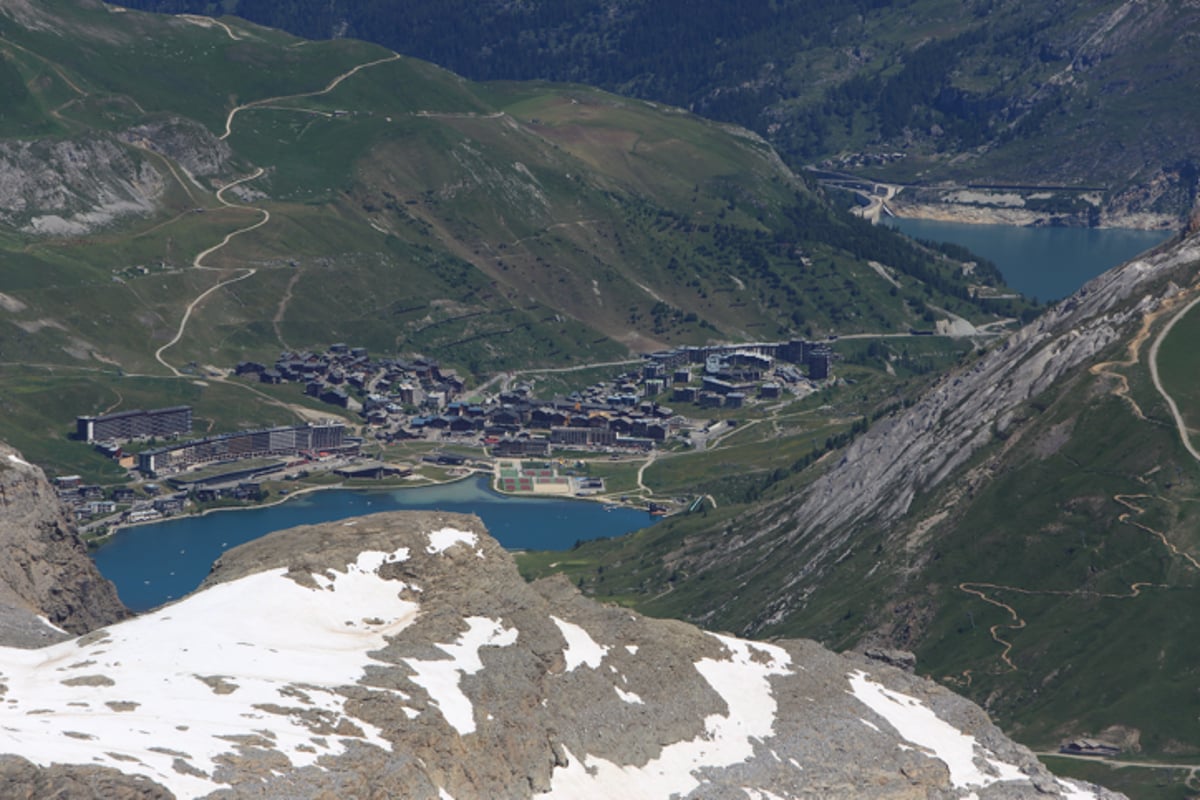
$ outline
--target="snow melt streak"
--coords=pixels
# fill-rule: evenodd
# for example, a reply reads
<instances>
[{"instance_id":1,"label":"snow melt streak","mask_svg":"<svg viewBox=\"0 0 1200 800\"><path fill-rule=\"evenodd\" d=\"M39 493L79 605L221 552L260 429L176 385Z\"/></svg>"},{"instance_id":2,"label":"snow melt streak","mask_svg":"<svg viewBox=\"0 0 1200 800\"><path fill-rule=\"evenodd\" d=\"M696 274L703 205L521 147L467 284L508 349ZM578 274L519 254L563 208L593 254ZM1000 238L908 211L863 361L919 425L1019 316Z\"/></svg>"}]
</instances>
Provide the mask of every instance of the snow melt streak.
<instances>
[{"instance_id":1,"label":"snow melt streak","mask_svg":"<svg viewBox=\"0 0 1200 800\"><path fill-rule=\"evenodd\" d=\"M424 688L447 722L462 736L476 731L473 705L460 686L461 676L478 673L483 667L478 650L484 646L509 646L516 642L519 632L514 628L504 628L499 621L481 617L467 617L468 629L454 643L435 645L451 658L434 660L404 659L404 662L416 672L410 680Z\"/></svg>"},{"instance_id":2,"label":"snow melt streak","mask_svg":"<svg viewBox=\"0 0 1200 800\"><path fill-rule=\"evenodd\" d=\"M958 789L981 788L997 782L1009 780L1028 780L1016 766L987 757L988 753L973 737L963 733L938 717L932 710L913 697L890 690L880 684L870 680L865 672L856 671L849 676L853 695L887 721L904 739L923 748L934 757L944 762L949 770L951 784ZM991 768L991 774L980 769L976 764L976 754Z\"/></svg>"},{"instance_id":3,"label":"snow melt streak","mask_svg":"<svg viewBox=\"0 0 1200 800\"><path fill-rule=\"evenodd\" d=\"M210 776L216 757L237 747L225 737L273 735L271 746L297 766L313 764L320 755L341 753L342 739L319 737L298 714L273 714L256 707L265 704L312 712L334 726L344 715L344 699L332 689L357 682L370 658L368 653L386 645L384 636L398 633L415 619L418 604L399 600L400 582L381 580L373 571L383 562L403 559L405 552L364 554L344 572L323 579L324 588L305 588L275 569L211 587L177 604L95 633L82 645L73 640L39 650L0 649L0 681L9 687L0 708L0 752L17 754L43 765L54 763L97 764L148 777L186 798L209 793L220 786L209 778L182 773L173 768L176 750L187 754L183 761ZM356 720L365 740L388 748L378 731ZM171 753L156 751L168 741Z\"/></svg>"},{"instance_id":4,"label":"snow melt streak","mask_svg":"<svg viewBox=\"0 0 1200 800\"><path fill-rule=\"evenodd\" d=\"M568 644L563 654L566 661L566 671L570 672L580 666L587 666L594 669L599 667L609 648L598 644L591 637L583 627L563 620L555 616L551 616L551 620L556 624Z\"/></svg>"},{"instance_id":5,"label":"snow melt streak","mask_svg":"<svg viewBox=\"0 0 1200 800\"><path fill-rule=\"evenodd\" d=\"M777 704L771 691L770 676L789 674L790 656L780 647L759 643L751 643L725 636L710 634L721 641L731 654L725 659L702 659L694 665L696 670L725 701L729 713L708 715L705 720L705 732L693 740L673 743L664 747L659 756L641 767L622 765L596 757L578 757L568 751L569 766L554 771L548 800L577 800L583 797L668 797L674 794L685 795L701 784L692 772L704 767L721 767L739 763L754 754L754 742L773 735Z\"/></svg>"}]
</instances>

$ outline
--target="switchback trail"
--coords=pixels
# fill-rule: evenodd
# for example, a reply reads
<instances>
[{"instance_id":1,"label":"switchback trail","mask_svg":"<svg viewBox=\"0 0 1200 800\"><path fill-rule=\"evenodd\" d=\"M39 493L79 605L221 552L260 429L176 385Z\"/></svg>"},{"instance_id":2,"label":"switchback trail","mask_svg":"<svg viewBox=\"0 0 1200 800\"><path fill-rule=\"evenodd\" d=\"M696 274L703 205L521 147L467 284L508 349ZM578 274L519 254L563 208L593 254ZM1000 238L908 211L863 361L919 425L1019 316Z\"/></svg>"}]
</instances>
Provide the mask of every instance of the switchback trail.
<instances>
[{"instance_id":1,"label":"switchback trail","mask_svg":"<svg viewBox=\"0 0 1200 800\"><path fill-rule=\"evenodd\" d=\"M221 241L196 255L192 263L193 269L220 270L202 263L206 257L228 245L233 238L263 226L271 219L270 212L263 208L229 202L224 197L224 193L235 186L260 177L265 171L260 167L253 173L223 186L216 194L216 199L226 207L253 211L262 215L261 219L252 224L243 227L226 234ZM195 308L208 296L222 287L248 278L256 274L257 270L253 268L244 268L242 274L224 281L220 281L200 294L189 303L173 338L154 353L157 361L171 371L174 376L183 377L182 373L164 359L162 354L180 341L185 333L187 324Z\"/></svg>"},{"instance_id":2,"label":"switchback trail","mask_svg":"<svg viewBox=\"0 0 1200 800\"><path fill-rule=\"evenodd\" d=\"M995 592L1006 592L1025 595L1058 596L1073 596L1118 599L1130 599L1138 597L1145 588L1165 589L1170 587L1166 584L1139 581L1131 584L1129 592L1124 594L1098 592L1081 589L1073 590L1034 590L983 582L965 582L957 585L959 590L977 597L984 602L1006 611L1012 620L1009 624L999 623L989 628L992 639L1004 648L999 658L1014 672L1018 669L1010 656L1014 644L999 635L1000 630L1019 630L1026 627L1026 621L1019 615L1014 607L988 594L985 589ZM1200 561L1171 542L1164 533L1135 520L1132 516L1144 514L1145 509L1131 501L1143 499L1154 499L1154 495L1142 494L1115 494L1112 499L1129 510L1118 515L1118 522L1131 525L1159 540L1174 556L1184 560L1194 569L1200 572Z\"/></svg>"},{"instance_id":3,"label":"switchback trail","mask_svg":"<svg viewBox=\"0 0 1200 800\"><path fill-rule=\"evenodd\" d=\"M1131 525L1157 538L1172 554L1189 562L1193 568L1200 570L1200 562L1190 554L1181 550L1167 538L1165 534L1159 531L1132 519L1132 514L1145 514L1145 509L1131 502L1132 500L1149 498L1153 499L1153 495L1143 494L1134 494L1130 495L1116 494L1113 499L1118 503L1128 508L1129 512L1119 514L1118 521Z\"/></svg>"},{"instance_id":4,"label":"switchback trail","mask_svg":"<svg viewBox=\"0 0 1200 800\"><path fill-rule=\"evenodd\" d=\"M995 592L1008 592L1026 595L1049 596L1074 596L1119 599L1131 599L1140 596L1142 588L1168 588L1164 585L1147 582L1135 582L1130 585L1130 592L1123 594L1109 593L1084 590L1034 590L983 582L966 582L958 584L958 590L978 597L982 601L1006 611L1014 621L1010 624L998 623L989 628L992 639L1004 648L999 658L1013 671L1019 669L1009 656L1014 644L999 635L998 630L1019 630L1026 627L1026 622L1011 605L989 596L982 589L989 589Z\"/></svg>"},{"instance_id":5,"label":"switchback trail","mask_svg":"<svg viewBox=\"0 0 1200 800\"><path fill-rule=\"evenodd\" d=\"M192 266L197 269L220 269L203 264L205 258L228 245L232 239L267 224L271 218L270 212L265 208L230 202L224 198L224 193L235 186L258 178L265 172L260 166L255 172L227 184L217 191L216 198L223 206L252 211L261 215L260 219L254 223L226 234L220 242L202 251L193 259ZM401 58L400 54L392 53L391 56L360 64L336 76L322 89L309 92L265 98L236 106L227 115L224 132L219 138L224 140L231 134L233 122L237 114L244 109L278 102L284 100L318 96L331 92L345 80L364 69ZM187 307L173 338L155 352L155 359L177 377L183 377L182 373L163 358L163 353L178 343L185 333L187 324L195 308L209 295L225 286L244 280L256 274L255 268L243 268L242 274L217 283L197 296ZM226 24L212 21L222 27L231 38L237 38Z\"/></svg>"}]
</instances>

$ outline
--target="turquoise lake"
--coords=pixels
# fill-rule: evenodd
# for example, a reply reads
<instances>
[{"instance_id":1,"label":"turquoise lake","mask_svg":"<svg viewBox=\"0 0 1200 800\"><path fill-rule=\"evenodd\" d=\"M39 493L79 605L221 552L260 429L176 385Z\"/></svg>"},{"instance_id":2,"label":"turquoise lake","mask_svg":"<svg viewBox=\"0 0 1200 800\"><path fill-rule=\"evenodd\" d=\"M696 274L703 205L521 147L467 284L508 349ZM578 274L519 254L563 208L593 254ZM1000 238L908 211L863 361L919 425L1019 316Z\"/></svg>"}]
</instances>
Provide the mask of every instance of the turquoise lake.
<instances>
[{"instance_id":1,"label":"turquoise lake","mask_svg":"<svg viewBox=\"0 0 1200 800\"><path fill-rule=\"evenodd\" d=\"M981 225L916 219L890 218L887 222L913 238L960 244L997 265L1009 286L1027 296L1043 302L1060 299L1072 293L1092 278L1163 242L1171 236L1169 232L1120 229L1065 228L1048 227L1034 228L1000 225Z\"/></svg>"},{"instance_id":2,"label":"turquoise lake","mask_svg":"<svg viewBox=\"0 0 1200 800\"><path fill-rule=\"evenodd\" d=\"M510 549L569 549L577 541L624 534L650 525L654 521L647 512L621 508L607 510L599 503L586 501L503 496L490 490L488 478L481 477L445 485L391 490L330 490L308 493L271 507L214 513L122 529L92 555L100 571L116 585L122 601L134 611L145 611L193 591L207 575L211 565L225 550L277 530L384 511L403 510L434 510L477 514L500 544Z\"/></svg>"}]
</instances>

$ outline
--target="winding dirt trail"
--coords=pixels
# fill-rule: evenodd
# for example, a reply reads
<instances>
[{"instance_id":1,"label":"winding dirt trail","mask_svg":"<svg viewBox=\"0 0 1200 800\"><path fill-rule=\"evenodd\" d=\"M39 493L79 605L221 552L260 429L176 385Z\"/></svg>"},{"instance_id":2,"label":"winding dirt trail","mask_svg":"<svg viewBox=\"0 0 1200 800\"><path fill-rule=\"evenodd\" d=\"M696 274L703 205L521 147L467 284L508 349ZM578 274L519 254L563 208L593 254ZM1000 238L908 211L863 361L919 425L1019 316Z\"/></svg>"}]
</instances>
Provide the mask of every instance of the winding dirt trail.
<instances>
[{"instance_id":1,"label":"winding dirt trail","mask_svg":"<svg viewBox=\"0 0 1200 800\"><path fill-rule=\"evenodd\" d=\"M260 214L261 218L254 223L235 230L225 235L221 241L196 255L192 263L192 268L225 271L220 268L208 266L203 263L207 257L227 246L235 238L265 225L272 219L269 210L261 207L231 202L225 199L224 193L236 186L256 179L264 174L264 169L260 166L255 172L231 182L220 188L216 194L216 199L225 207L250 211ZM309 92L265 98L236 106L227 115L224 133L218 138L225 140L231 133L234 119L239 112L248 108L267 105L281 101L322 95L330 92L347 79L364 69L402 58L394 52L391 56L360 64L336 76L322 89ZM185 377L178 369L164 359L163 353L176 345L183 338L188 323L194 311L209 295L226 286L249 278L256 274L256 268L243 268L242 274L219 282L200 294L188 304L174 337L155 352L155 359L177 377ZM232 40L238 38L225 23L205 17L189 20L198 24L214 24L223 27ZM278 318L275 326L278 333Z\"/></svg>"},{"instance_id":2,"label":"winding dirt trail","mask_svg":"<svg viewBox=\"0 0 1200 800\"><path fill-rule=\"evenodd\" d=\"M358 65L335 77L322 89L308 92L265 98L238 105L231 109L226 118L224 133L218 137L221 141L226 139L232 134L232 126L235 116L243 110L287 100L320 96L331 92L340 84L360 71L381 64L398 60L402 57L398 53L394 53L390 56Z\"/></svg>"},{"instance_id":3,"label":"winding dirt trail","mask_svg":"<svg viewBox=\"0 0 1200 800\"><path fill-rule=\"evenodd\" d=\"M1145 513L1145 509L1130 501L1138 499L1156 499L1153 495L1143 494L1116 494L1113 499L1131 511L1119 514L1118 521L1131 525L1157 538L1174 555L1187 561L1195 569L1200 570L1200 562L1190 554L1181 550L1167 538L1165 534L1133 519L1132 514L1140 515Z\"/></svg>"},{"instance_id":4,"label":"winding dirt trail","mask_svg":"<svg viewBox=\"0 0 1200 800\"><path fill-rule=\"evenodd\" d=\"M235 41L239 41L243 38L236 35L230 26L224 22L210 17L192 14L179 14L175 16L201 27L221 27L231 40Z\"/></svg>"},{"instance_id":5,"label":"winding dirt trail","mask_svg":"<svg viewBox=\"0 0 1200 800\"><path fill-rule=\"evenodd\" d=\"M649 496L653 496L653 490L646 486L643 480L645 470L655 462L658 454L657 450L652 450L648 458L638 469L636 478L639 489Z\"/></svg>"},{"instance_id":6,"label":"winding dirt trail","mask_svg":"<svg viewBox=\"0 0 1200 800\"><path fill-rule=\"evenodd\" d=\"M252 211L262 215L260 220L226 234L220 242L206 249L195 256L192 263L192 268L219 271L225 271L220 268L208 266L203 263L206 257L226 246L236 237L256 229L268 223L271 218L270 212L264 208L229 202L224 197L224 193L233 187L260 177L265 171L260 167L252 174L226 184L216 194L217 200L226 207ZM174 337L155 352L155 359L169 370L177 377L184 377L181 372L163 358L163 353L178 343L184 336L188 322L195 309L210 295L223 287L246 279L256 274L257 270L253 268L244 268L242 274L227 280L220 281L194 298L186 308Z\"/></svg>"},{"instance_id":7,"label":"winding dirt trail","mask_svg":"<svg viewBox=\"0 0 1200 800\"><path fill-rule=\"evenodd\" d=\"M1158 353L1160 346L1177 322L1185 316L1200 302L1200 296L1197 296L1172 317L1155 339L1151 347L1148 359L1152 381L1156 389L1166 402L1175 422L1181 441L1185 448L1196 461L1200 462L1200 453L1191 441L1191 435L1185 421L1174 400L1166 390L1161 382L1157 362Z\"/></svg>"},{"instance_id":8,"label":"winding dirt trail","mask_svg":"<svg viewBox=\"0 0 1200 800\"><path fill-rule=\"evenodd\" d=\"M1014 622L1008 624L998 623L989 627L992 639L1004 647L999 657L1013 672L1019 669L1009 656L1014 644L999 635L1000 629L1016 631L1025 628L1027 623L1012 606L987 594L983 589L1034 596L1073 596L1116 599L1132 599L1138 597L1144 588L1168 588L1163 584L1156 584L1151 582L1139 581L1131 584L1129 592L1122 594L1099 592L1087 590L1034 590L983 582L965 582L957 585L959 590L977 597L984 602L1006 611Z\"/></svg>"},{"instance_id":9,"label":"winding dirt trail","mask_svg":"<svg viewBox=\"0 0 1200 800\"><path fill-rule=\"evenodd\" d=\"M1134 599L1146 588L1165 589L1170 585L1143 581L1130 583L1129 592L1122 594L1077 590L1035 590L984 582L964 582L957 585L958 589L1007 612L1012 620L1010 624L1000 623L991 626L989 630L993 640L1004 647L999 657L1013 672L1018 670L1010 655L1014 644L999 634L1000 630L1019 630L1026 627L1026 622L1011 605L987 594L984 590L1025 595L1056 596L1073 596L1116 599ZM1200 572L1200 561L1171 542L1164 533L1137 521L1133 516L1144 514L1146 510L1132 501L1144 499L1159 499L1150 494L1116 494L1113 500L1129 510L1118 515L1118 521L1133 526L1154 537L1175 556L1186 561L1193 568Z\"/></svg>"}]
</instances>

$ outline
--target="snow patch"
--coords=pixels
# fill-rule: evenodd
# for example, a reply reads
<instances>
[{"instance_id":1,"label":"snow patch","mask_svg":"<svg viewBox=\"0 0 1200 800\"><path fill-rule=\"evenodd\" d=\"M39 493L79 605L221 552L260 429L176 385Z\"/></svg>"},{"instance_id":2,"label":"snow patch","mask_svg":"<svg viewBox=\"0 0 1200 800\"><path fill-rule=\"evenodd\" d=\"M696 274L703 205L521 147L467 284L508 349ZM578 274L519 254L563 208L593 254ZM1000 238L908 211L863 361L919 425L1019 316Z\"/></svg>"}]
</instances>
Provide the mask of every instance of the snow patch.
<instances>
[{"instance_id":1,"label":"snow patch","mask_svg":"<svg viewBox=\"0 0 1200 800\"><path fill-rule=\"evenodd\" d=\"M659 756L642 766L620 765L599 757L578 757L564 747L569 765L554 770L548 800L576 800L581 797L664 797L688 794L702 783L693 773L707 767L723 767L740 763L753 755L755 743L773 735L777 704L771 691L770 676L789 674L790 656L780 647L709 634L719 640L730 653L726 658L702 659L694 665L696 670L725 701L726 713L706 716L704 731L696 739L664 745Z\"/></svg>"},{"instance_id":2,"label":"snow patch","mask_svg":"<svg viewBox=\"0 0 1200 800\"><path fill-rule=\"evenodd\" d=\"M14 454L9 454L8 458L11 462L27 467L33 467L30 463L25 461L16 455Z\"/></svg>"},{"instance_id":3,"label":"snow patch","mask_svg":"<svg viewBox=\"0 0 1200 800\"><path fill-rule=\"evenodd\" d=\"M460 681L463 676L477 673L484 668L478 652L482 646L509 646L516 642L519 632L514 628L504 628L500 621L484 617L469 617L464 620L469 627L454 643L434 645L451 657L437 660L402 659L416 673L410 680L424 688L446 721L462 735L473 733L476 729L473 704L462 691Z\"/></svg>"},{"instance_id":4,"label":"snow patch","mask_svg":"<svg viewBox=\"0 0 1200 800\"><path fill-rule=\"evenodd\" d=\"M313 747L314 724L337 724L348 716L338 687L357 683L375 652L416 619L418 604L398 599L403 583L381 579L371 569L381 554L369 553L327 583L336 584L335 594L304 586L286 577L286 569L271 570L213 586L169 607L106 628L103 635L85 645L76 639L33 651L0 647L7 701L0 709L0 751L22 756L44 766L54 763L101 765L150 778L183 798L207 794L223 786L211 777L221 756L237 752L231 736L270 737L272 747L296 767L311 765L322 755L342 753L347 739L358 739L388 750L390 745L372 725L350 718L360 734L330 737L319 747ZM195 769L185 774L172 766L178 757ZM371 624L347 626L346 619L370 617ZM156 749L169 740L170 752ZM266 707L287 709L279 714Z\"/></svg>"},{"instance_id":5,"label":"snow patch","mask_svg":"<svg viewBox=\"0 0 1200 800\"><path fill-rule=\"evenodd\" d=\"M784 800L782 797L764 789L759 789L743 786L742 789L746 794L750 800Z\"/></svg>"},{"instance_id":6,"label":"snow patch","mask_svg":"<svg viewBox=\"0 0 1200 800\"><path fill-rule=\"evenodd\" d=\"M623 691L620 687L614 686L613 688L620 699L625 702L631 704L640 704L644 705L644 702L640 696L636 693Z\"/></svg>"},{"instance_id":7,"label":"snow patch","mask_svg":"<svg viewBox=\"0 0 1200 800\"><path fill-rule=\"evenodd\" d=\"M1065 792L1065 800L1099 800L1100 794L1094 791L1069 780L1061 779L1057 779L1058 786Z\"/></svg>"},{"instance_id":8,"label":"snow patch","mask_svg":"<svg viewBox=\"0 0 1200 800\"><path fill-rule=\"evenodd\" d=\"M566 671L570 672L580 666L587 666L594 669L599 667L601 662L608 652L610 647L600 645L593 640L586 630L575 624L563 620L555 616L551 616L567 643L564 655L567 664Z\"/></svg>"},{"instance_id":9,"label":"snow patch","mask_svg":"<svg viewBox=\"0 0 1200 800\"><path fill-rule=\"evenodd\" d=\"M865 672L857 670L849 675L853 696L888 722L904 739L917 745L928 755L944 762L949 769L951 782L956 789L982 788L998 782L1012 780L1028 780L1018 767L998 760L981 746L973 736L966 735L940 718L929 708L915 698L889 689L871 680ZM986 773L976 764L981 760L990 770Z\"/></svg>"},{"instance_id":10,"label":"snow patch","mask_svg":"<svg viewBox=\"0 0 1200 800\"><path fill-rule=\"evenodd\" d=\"M450 528L444 528L428 534L430 543L426 550L430 554L437 554L442 553L457 543L464 543L471 547L476 547L478 540L476 533Z\"/></svg>"}]
</instances>

